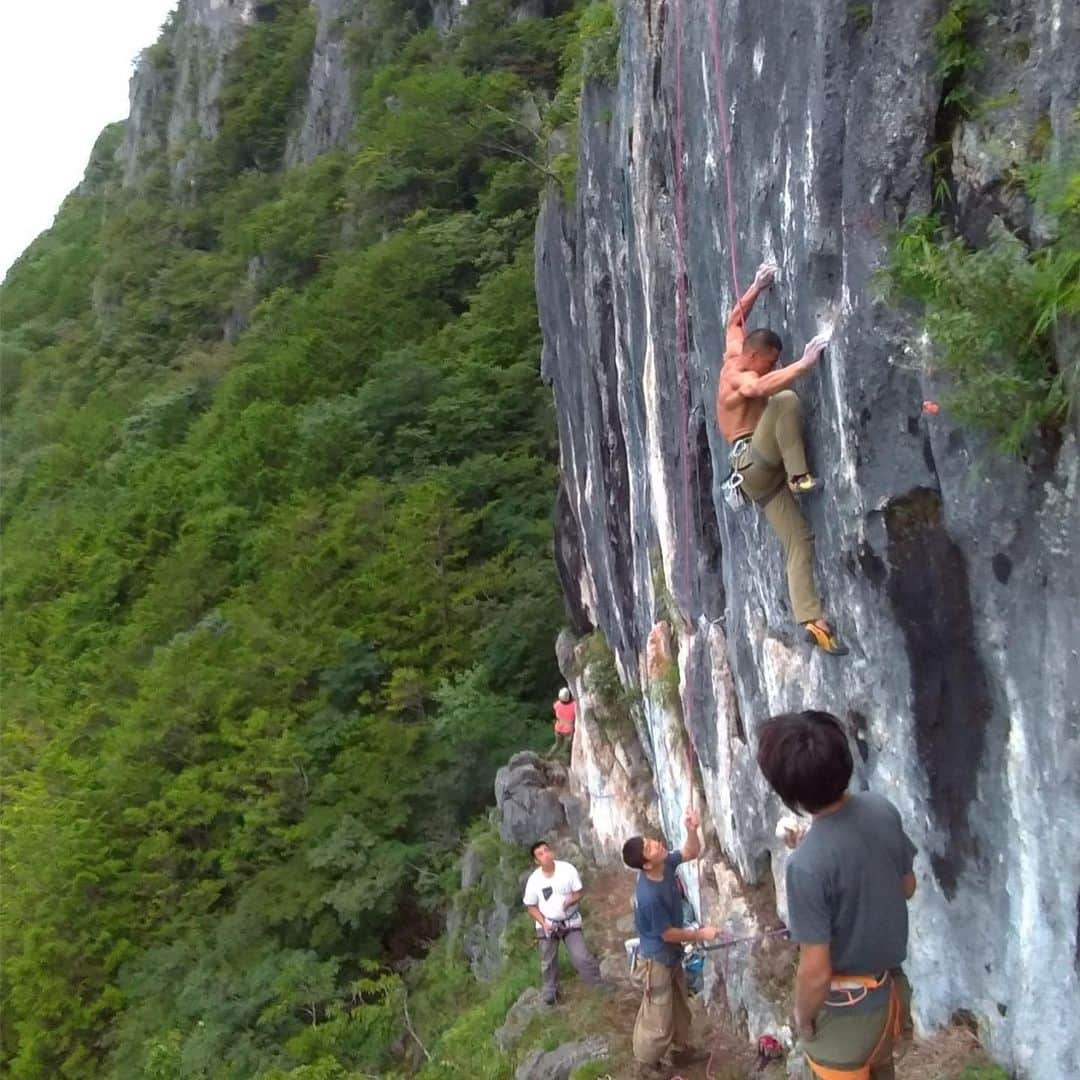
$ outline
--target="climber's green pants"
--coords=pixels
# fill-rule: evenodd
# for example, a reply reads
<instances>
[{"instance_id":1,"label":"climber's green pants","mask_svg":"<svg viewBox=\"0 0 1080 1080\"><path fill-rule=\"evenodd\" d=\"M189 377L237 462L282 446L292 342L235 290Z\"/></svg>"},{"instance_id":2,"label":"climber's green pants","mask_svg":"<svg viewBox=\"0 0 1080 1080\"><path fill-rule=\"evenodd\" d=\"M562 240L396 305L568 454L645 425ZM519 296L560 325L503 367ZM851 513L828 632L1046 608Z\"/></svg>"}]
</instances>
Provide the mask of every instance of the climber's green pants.
<instances>
[{"instance_id":1,"label":"climber's green pants","mask_svg":"<svg viewBox=\"0 0 1080 1080\"><path fill-rule=\"evenodd\" d=\"M769 523L780 539L785 552L789 594L795 620L800 624L823 618L823 611L813 578L813 553L812 534L787 485L788 478L808 473L803 440L801 405L795 391L785 390L772 396L753 433L750 445L740 453L735 465L743 475L742 492L762 508Z\"/></svg>"},{"instance_id":2,"label":"climber's green pants","mask_svg":"<svg viewBox=\"0 0 1080 1080\"><path fill-rule=\"evenodd\" d=\"M868 1012L850 1014L847 1009L823 1006L816 1019L816 1031L812 1038L802 1041L802 1050L818 1064L840 1071L866 1065L874 1057L869 1069L870 1080L894 1080L893 1036L884 1034L889 1011L888 1007ZM906 1036L911 1031L911 986L905 974L898 970L893 973L899 997L901 1030Z\"/></svg>"}]
</instances>

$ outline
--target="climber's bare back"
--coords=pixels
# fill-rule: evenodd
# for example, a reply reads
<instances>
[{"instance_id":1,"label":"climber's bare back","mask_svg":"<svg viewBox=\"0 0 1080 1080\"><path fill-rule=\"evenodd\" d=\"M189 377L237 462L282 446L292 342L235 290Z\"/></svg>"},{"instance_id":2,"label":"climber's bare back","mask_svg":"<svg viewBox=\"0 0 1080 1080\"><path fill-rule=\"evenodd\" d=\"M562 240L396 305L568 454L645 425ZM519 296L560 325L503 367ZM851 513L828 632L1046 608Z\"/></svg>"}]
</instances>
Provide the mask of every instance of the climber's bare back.
<instances>
[{"instance_id":1,"label":"climber's bare back","mask_svg":"<svg viewBox=\"0 0 1080 1080\"><path fill-rule=\"evenodd\" d=\"M740 345L739 352L726 352L720 375L716 401L717 421L720 431L730 446L740 438L752 434L768 403L767 397L745 397L739 388L749 381L753 381L753 375L745 370L740 362L742 354Z\"/></svg>"}]
</instances>

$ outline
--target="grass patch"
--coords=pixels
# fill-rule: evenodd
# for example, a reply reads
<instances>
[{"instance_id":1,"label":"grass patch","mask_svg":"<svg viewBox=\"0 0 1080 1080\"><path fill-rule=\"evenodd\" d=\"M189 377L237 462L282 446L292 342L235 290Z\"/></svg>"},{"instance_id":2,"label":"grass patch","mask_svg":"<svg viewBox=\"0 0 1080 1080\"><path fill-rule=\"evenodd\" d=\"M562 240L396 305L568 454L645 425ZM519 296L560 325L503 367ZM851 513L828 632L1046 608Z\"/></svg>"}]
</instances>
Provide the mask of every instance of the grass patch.
<instances>
[{"instance_id":1,"label":"grass patch","mask_svg":"<svg viewBox=\"0 0 1080 1080\"><path fill-rule=\"evenodd\" d=\"M661 674L649 680L649 694L652 701L665 709L672 710L681 707L679 667L675 660L671 659L664 668Z\"/></svg>"},{"instance_id":2,"label":"grass patch","mask_svg":"<svg viewBox=\"0 0 1080 1080\"><path fill-rule=\"evenodd\" d=\"M617 76L619 37L619 28L613 3L608 0L601 0L585 7L578 22L581 45L581 71L585 79L613 84Z\"/></svg>"},{"instance_id":3,"label":"grass patch","mask_svg":"<svg viewBox=\"0 0 1080 1080\"><path fill-rule=\"evenodd\" d=\"M855 3L848 6L848 16L852 22L856 30L862 32L867 30L871 27L873 20L873 12L872 5L868 3Z\"/></svg>"},{"instance_id":4,"label":"grass patch","mask_svg":"<svg viewBox=\"0 0 1080 1080\"><path fill-rule=\"evenodd\" d=\"M620 730L633 725L634 711L640 704L640 694L623 684L617 668L614 655L602 631L598 630L583 640L579 646L577 655L579 668L587 687L595 697L599 707L596 711L601 726L609 729Z\"/></svg>"},{"instance_id":5,"label":"grass patch","mask_svg":"<svg viewBox=\"0 0 1080 1080\"><path fill-rule=\"evenodd\" d=\"M982 58L973 41L976 21L986 10L986 0L953 0L932 30L937 56L936 72L942 81L942 107L955 109L962 115L969 115L973 104L973 91L970 78L982 64Z\"/></svg>"},{"instance_id":6,"label":"grass patch","mask_svg":"<svg viewBox=\"0 0 1080 1080\"><path fill-rule=\"evenodd\" d=\"M610 84L617 78L619 27L614 5L608 0L581 5L566 17L574 20L574 32L570 35L561 58L561 78L550 107L545 111L543 127L546 137L562 129L567 149L553 157L550 169L556 178L565 201L570 205L575 201L580 117L581 93L586 80Z\"/></svg>"},{"instance_id":7,"label":"grass patch","mask_svg":"<svg viewBox=\"0 0 1080 1080\"><path fill-rule=\"evenodd\" d=\"M607 1057L581 1065L572 1072L570 1080L598 1080L613 1075L614 1064L611 1058Z\"/></svg>"},{"instance_id":8,"label":"grass patch","mask_svg":"<svg viewBox=\"0 0 1080 1080\"><path fill-rule=\"evenodd\" d=\"M496 1048L493 1040L494 1032L503 1022L510 1008L524 990L535 981L537 976L535 954L514 956L498 980L482 988L482 998L458 1014L453 1021L428 1047L433 1059L415 1074L422 1080L474 1080L506 1080L513 1072L513 1059ZM447 1012L451 1015L461 1008L462 997L467 994L475 998L480 988L471 988L463 981L453 981L444 991L448 990Z\"/></svg>"}]
</instances>

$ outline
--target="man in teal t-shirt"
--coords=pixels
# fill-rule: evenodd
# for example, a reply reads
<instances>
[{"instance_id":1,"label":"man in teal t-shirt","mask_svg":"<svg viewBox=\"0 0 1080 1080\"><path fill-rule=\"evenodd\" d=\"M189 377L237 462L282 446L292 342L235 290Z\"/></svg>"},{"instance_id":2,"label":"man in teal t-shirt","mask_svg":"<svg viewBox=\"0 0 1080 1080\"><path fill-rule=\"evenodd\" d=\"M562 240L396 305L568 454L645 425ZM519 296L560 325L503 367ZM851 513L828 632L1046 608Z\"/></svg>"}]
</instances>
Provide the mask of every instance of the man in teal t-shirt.
<instances>
[{"instance_id":1,"label":"man in teal t-shirt","mask_svg":"<svg viewBox=\"0 0 1080 1080\"><path fill-rule=\"evenodd\" d=\"M720 933L713 927L688 930L683 926L682 897L674 871L683 861L696 859L700 853L699 822L695 813L689 809L685 816L687 838L681 851L670 852L661 841L635 836L625 842L622 856L626 865L640 871L635 892L635 920L640 940L639 949L645 990L634 1027L633 1044L637 1078L652 1078L666 1076L660 1062L672 1046L671 1065L679 1067L706 1059L709 1054L689 1047L690 1016L685 972L682 963L684 943L714 941Z\"/></svg>"}]
</instances>

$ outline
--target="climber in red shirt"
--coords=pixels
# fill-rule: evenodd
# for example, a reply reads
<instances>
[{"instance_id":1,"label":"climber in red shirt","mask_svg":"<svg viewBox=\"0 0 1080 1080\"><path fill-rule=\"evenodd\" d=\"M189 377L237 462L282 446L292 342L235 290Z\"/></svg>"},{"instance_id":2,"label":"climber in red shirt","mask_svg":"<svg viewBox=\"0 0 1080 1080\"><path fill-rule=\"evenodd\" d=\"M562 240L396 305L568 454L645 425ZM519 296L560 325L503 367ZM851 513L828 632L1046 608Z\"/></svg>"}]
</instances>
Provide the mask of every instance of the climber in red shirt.
<instances>
[{"instance_id":1,"label":"climber in red shirt","mask_svg":"<svg viewBox=\"0 0 1080 1080\"><path fill-rule=\"evenodd\" d=\"M557 700L553 703L555 740L547 755L552 757L564 749L569 758L573 739L576 715L576 705L568 688L564 687L558 693Z\"/></svg>"}]
</instances>

